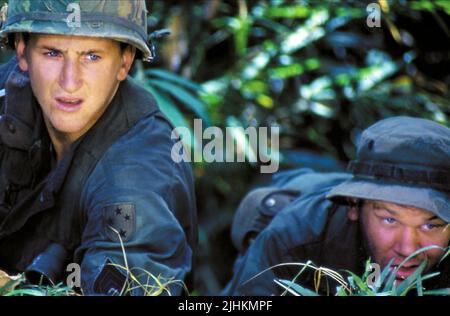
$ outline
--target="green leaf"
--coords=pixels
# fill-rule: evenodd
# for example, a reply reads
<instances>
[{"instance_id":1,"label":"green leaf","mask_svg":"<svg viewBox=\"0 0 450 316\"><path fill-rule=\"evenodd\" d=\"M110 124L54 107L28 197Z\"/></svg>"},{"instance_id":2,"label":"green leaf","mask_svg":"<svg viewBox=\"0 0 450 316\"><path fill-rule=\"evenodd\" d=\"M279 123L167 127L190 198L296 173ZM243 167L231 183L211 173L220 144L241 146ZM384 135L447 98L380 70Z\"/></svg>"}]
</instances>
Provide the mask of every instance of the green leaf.
<instances>
[{"instance_id":1,"label":"green leaf","mask_svg":"<svg viewBox=\"0 0 450 316\"><path fill-rule=\"evenodd\" d=\"M163 69L159 69L153 68L155 69L151 69L145 70L145 74L149 76L157 77L172 82L190 89L195 91L199 91L203 89L202 88L201 85L194 82L183 77Z\"/></svg>"},{"instance_id":2,"label":"green leaf","mask_svg":"<svg viewBox=\"0 0 450 316\"><path fill-rule=\"evenodd\" d=\"M434 9L434 5L432 2L428 1L412 1L410 5L411 5L411 9L416 10L424 10L433 11Z\"/></svg>"},{"instance_id":3,"label":"green leaf","mask_svg":"<svg viewBox=\"0 0 450 316\"><path fill-rule=\"evenodd\" d=\"M325 24L329 17L329 12L326 10L319 10L310 16L311 17L304 23L292 32L288 34L282 42L280 46L283 53L289 54L294 52L302 48L323 37L326 33L324 28L319 26Z\"/></svg>"},{"instance_id":4,"label":"green leaf","mask_svg":"<svg viewBox=\"0 0 450 316\"><path fill-rule=\"evenodd\" d=\"M391 268L394 261L394 259L391 259L386 266L382 271L380 275L380 283L382 284L384 283L386 278L390 275L391 271Z\"/></svg>"},{"instance_id":5,"label":"green leaf","mask_svg":"<svg viewBox=\"0 0 450 316\"><path fill-rule=\"evenodd\" d=\"M354 273L350 271L346 270L346 272L350 274L354 282L358 287L358 291L365 295L374 296L375 296L375 294L367 285L361 278Z\"/></svg>"},{"instance_id":6,"label":"green leaf","mask_svg":"<svg viewBox=\"0 0 450 316\"><path fill-rule=\"evenodd\" d=\"M423 296L423 284L421 275L419 275L416 282L416 288L418 296Z\"/></svg>"},{"instance_id":7,"label":"green leaf","mask_svg":"<svg viewBox=\"0 0 450 316\"><path fill-rule=\"evenodd\" d=\"M321 67L321 61L317 58L310 58L305 61L305 65L307 69L307 70L312 71L310 70L315 70Z\"/></svg>"},{"instance_id":8,"label":"green leaf","mask_svg":"<svg viewBox=\"0 0 450 316\"><path fill-rule=\"evenodd\" d=\"M180 126L189 127L189 125L185 119L183 115L178 109L174 103L169 99L152 87L146 86L145 88L154 96L161 110L168 118L175 127Z\"/></svg>"},{"instance_id":9,"label":"green leaf","mask_svg":"<svg viewBox=\"0 0 450 316\"><path fill-rule=\"evenodd\" d=\"M450 15L450 1L446 0L436 0L435 5L442 8L444 10L445 10L448 15Z\"/></svg>"},{"instance_id":10,"label":"green leaf","mask_svg":"<svg viewBox=\"0 0 450 316\"><path fill-rule=\"evenodd\" d=\"M336 291L336 296L348 296L348 295L344 287L343 286L339 286L337 292Z\"/></svg>"},{"instance_id":11,"label":"green leaf","mask_svg":"<svg viewBox=\"0 0 450 316\"><path fill-rule=\"evenodd\" d=\"M383 288L382 292L392 291L394 288L394 283L396 276L396 271L395 269L391 271L390 272L389 277Z\"/></svg>"},{"instance_id":12,"label":"green leaf","mask_svg":"<svg viewBox=\"0 0 450 316\"><path fill-rule=\"evenodd\" d=\"M178 86L168 82L163 82L156 80L149 79L148 82L150 85L169 94L180 102L184 104L200 117L204 122L203 122L206 126L210 126L211 124L209 117L205 109L205 105L202 101L191 94L184 89Z\"/></svg>"},{"instance_id":13,"label":"green leaf","mask_svg":"<svg viewBox=\"0 0 450 316\"><path fill-rule=\"evenodd\" d=\"M305 6L295 5L291 5L293 6L275 7L270 7L267 11L266 13L268 18L291 18L289 19L298 18L304 18L309 16L310 12L311 11L309 7Z\"/></svg>"},{"instance_id":14,"label":"green leaf","mask_svg":"<svg viewBox=\"0 0 450 316\"><path fill-rule=\"evenodd\" d=\"M300 75L304 72L304 67L300 64L297 63L286 66L282 66L273 68L269 70L269 76L272 78L286 79L292 77Z\"/></svg>"},{"instance_id":15,"label":"green leaf","mask_svg":"<svg viewBox=\"0 0 450 316\"><path fill-rule=\"evenodd\" d=\"M242 57L246 54L249 34L250 29L253 22L250 18L239 18L239 28L235 29L234 32L234 38L235 48L237 55L237 56Z\"/></svg>"},{"instance_id":16,"label":"green leaf","mask_svg":"<svg viewBox=\"0 0 450 316\"><path fill-rule=\"evenodd\" d=\"M144 87L154 96L161 110L168 118L172 124L176 127L185 127L191 130L189 125L182 114L171 100L160 93L155 89L151 86L145 85ZM189 139L183 139L183 143L189 148L193 149L195 145L195 140Z\"/></svg>"},{"instance_id":17,"label":"green leaf","mask_svg":"<svg viewBox=\"0 0 450 316\"><path fill-rule=\"evenodd\" d=\"M380 65L376 65L365 68L360 69L357 76L358 78L358 89L361 91L365 91L369 90L384 80L388 77L396 73L399 68L397 64L391 61L387 61Z\"/></svg>"}]
</instances>

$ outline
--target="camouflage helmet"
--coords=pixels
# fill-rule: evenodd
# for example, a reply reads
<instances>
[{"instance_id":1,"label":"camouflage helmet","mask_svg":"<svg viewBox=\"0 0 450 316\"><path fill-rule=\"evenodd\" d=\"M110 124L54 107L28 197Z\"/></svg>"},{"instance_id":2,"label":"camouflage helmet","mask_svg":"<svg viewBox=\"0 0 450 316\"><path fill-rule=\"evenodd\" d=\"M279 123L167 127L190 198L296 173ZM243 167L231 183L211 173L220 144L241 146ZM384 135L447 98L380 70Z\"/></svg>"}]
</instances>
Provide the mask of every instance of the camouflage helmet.
<instances>
[{"instance_id":1,"label":"camouflage helmet","mask_svg":"<svg viewBox=\"0 0 450 316\"><path fill-rule=\"evenodd\" d=\"M32 33L64 35L98 37L114 39L134 46L142 53L144 60L151 61L155 56L154 49L147 33L147 13L145 0L16 0L9 0L9 6L5 5L0 16L0 41L6 45L9 35L16 33Z\"/></svg>"}]
</instances>

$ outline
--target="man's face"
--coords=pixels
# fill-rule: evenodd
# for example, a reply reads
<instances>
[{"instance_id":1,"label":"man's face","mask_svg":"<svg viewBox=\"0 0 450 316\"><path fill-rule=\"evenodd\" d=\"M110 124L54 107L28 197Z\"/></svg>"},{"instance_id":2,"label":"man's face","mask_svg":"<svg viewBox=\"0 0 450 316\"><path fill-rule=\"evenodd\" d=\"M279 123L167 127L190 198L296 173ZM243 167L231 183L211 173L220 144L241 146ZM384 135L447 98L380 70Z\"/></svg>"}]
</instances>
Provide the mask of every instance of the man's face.
<instances>
[{"instance_id":1,"label":"man's face","mask_svg":"<svg viewBox=\"0 0 450 316\"><path fill-rule=\"evenodd\" d=\"M355 208L351 208L348 214L351 220L360 220L370 254L373 260L383 268L393 259L393 268L397 267L406 258L421 248L433 245L445 248L449 245L450 237L450 228L447 223L440 219L432 213L425 210L386 202L376 201L366 201L360 211ZM431 249L416 256L406 262L399 270L397 274L397 280L401 281L413 273L425 257L429 260L428 261L425 271L429 270L438 263L444 253L441 249Z\"/></svg>"},{"instance_id":2,"label":"man's face","mask_svg":"<svg viewBox=\"0 0 450 316\"><path fill-rule=\"evenodd\" d=\"M117 91L119 83L126 78L134 57L134 51L127 49L123 54L118 43L109 39L54 35L32 35L26 45L21 37L16 43L16 50L21 70L29 72L32 89L43 111L45 121L49 131L71 140L75 140L89 130L102 115Z\"/></svg>"}]
</instances>

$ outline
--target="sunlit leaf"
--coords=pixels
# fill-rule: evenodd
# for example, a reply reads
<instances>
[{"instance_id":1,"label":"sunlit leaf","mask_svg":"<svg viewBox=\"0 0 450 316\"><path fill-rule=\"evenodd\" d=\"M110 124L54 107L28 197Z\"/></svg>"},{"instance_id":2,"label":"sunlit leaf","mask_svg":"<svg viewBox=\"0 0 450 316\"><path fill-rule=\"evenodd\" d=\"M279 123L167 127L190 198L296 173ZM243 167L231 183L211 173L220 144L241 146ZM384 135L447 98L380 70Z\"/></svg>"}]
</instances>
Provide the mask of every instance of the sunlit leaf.
<instances>
[{"instance_id":1,"label":"sunlit leaf","mask_svg":"<svg viewBox=\"0 0 450 316\"><path fill-rule=\"evenodd\" d=\"M258 103L259 104L265 108L272 109L274 105L274 101L273 100L270 96L262 94L261 94L257 96L256 100Z\"/></svg>"},{"instance_id":2,"label":"sunlit leaf","mask_svg":"<svg viewBox=\"0 0 450 316\"><path fill-rule=\"evenodd\" d=\"M247 80L253 79L254 78L258 75L260 71L266 67L270 60L270 56L269 53L264 51L258 54L253 58L251 60L242 72L242 77Z\"/></svg>"},{"instance_id":3,"label":"sunlit leaf","mask_svg":"<svg viewBox=\"0 0 450 316\"><path fill-rule=\"evenodd\" d=\"M320 77L315 80L308 85L303 85L300 89L300 93L302 97L306 99L310 99L317 94L321 92L321 91L330 87L332 83L332 80L328 77Z\"/></svg>"},{"instance_id":4,"label":"sunlit leaf","mask_svg":"<svg viewBox=\"0 0 450 316\"><path fill-rule=\"evenodd\" d=\"M266 10L267 17L272 18L304 18L309 16L310 12L310 10L308 6L304 5L291 5L293 6L273 7L269 7L267 11Z\"/></svg>"},{"instance_id":5,"label":"sunlit leaf","mask_svg":"<svg viewBox=\"0 0 450 316\"><path fill-rule=\"evenodd\" d=\"M301 64L295 63L297 64L292 64L288 66L277 67L269 69L269 76L272 78L277 78L284 79L300 75L304 72L304 68Z\"/></svg>"},{"instance_id":6,"label":"sunlit leaf","mask_svg":"<svg viewBox=\"0 0 450 316\"><path fill-rule=\"evenodd\" d=\"M324 24L328 18L329 14L327 10L320 10L311 15L311 17L303 24L286 37L286 38L281 44L281 51L284 53L291 53L300 49L319 39L325 35L325 30L320 26Z\"/></svg>"}]
</instances>

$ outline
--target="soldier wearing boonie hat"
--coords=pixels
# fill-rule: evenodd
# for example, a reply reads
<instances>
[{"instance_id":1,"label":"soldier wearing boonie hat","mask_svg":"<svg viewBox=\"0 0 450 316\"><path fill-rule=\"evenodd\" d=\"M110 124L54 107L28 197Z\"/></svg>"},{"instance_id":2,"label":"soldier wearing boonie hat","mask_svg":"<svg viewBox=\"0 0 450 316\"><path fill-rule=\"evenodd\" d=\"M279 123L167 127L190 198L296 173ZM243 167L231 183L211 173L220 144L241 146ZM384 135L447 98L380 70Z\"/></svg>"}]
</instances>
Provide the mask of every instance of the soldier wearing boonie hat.
<instances>
[{"instance_id":1,"label":"soldier wearing boonie hat","mask_svg":"<svg viewBox=\"0 0 450 316\"><path fill-rule=\"evenodd\" d=\"M428 287L450 287L450 273L448 259L441 261L450 240L450 229L448 225L450 218L450 128L425 119L406 117L394 117L379 121L364 131L357 147L357 159L349 164L348 169L352 174L321 174L310 172L303 172L293 181L282 187L259 189L252 192L242 201L235 218L244 218L246 214L252 214L245 223L260 223L264 212L250 210L267 208L267 197L284 196L283 200L279 197L281 207L272 211L273 217L265 227L238 224L232 229L234 245L240 250L240 256L235 265L234 276L223 293L230 295L266 295L280 293L284 290L273 282L275 278L293 279L299 271L296 267L288 266L272 267L280 263L305 262L312 260L315 265L337 270L344 269L363 274L365 262L369 257L382 268L391 263L396 272L396 279L399 284L414 272L424 259L428 260L424 272L439 270L440 276L429 282ZM314 288L314 277L306 274L297 280L300 284L307 284ZM287 203L283 191L297 189L297 198ZM404 260L418 250L428 246L434 246L415 256L400 266ZM262 190L268 190L266 195Z\"/></svg>"},{"instance_id":2,"label":"soldier wearing boonie hat","mask_svg":"<svg viewBox=\"0 0 450 316\"><path fill-rule=\"evenodd\" d=\"M127 75L136 56L149 62L156 56L147 31L147 8L144 0L10 0L0 13L0 40L14 48L17 55L0 69L0 269L10 274L24 272L29 282L66 283L68 272L72 272L70 282L85 294L117 295L130 294L182 294L184 282L191 286L194 252L197 239L196 211L192 170L186 162L176 163L171 159L171 149L177 141L171 138L173 126L161 112L152 95ZM160 280L161 287L151 275Z\"/></svg>"}]
</instances>

